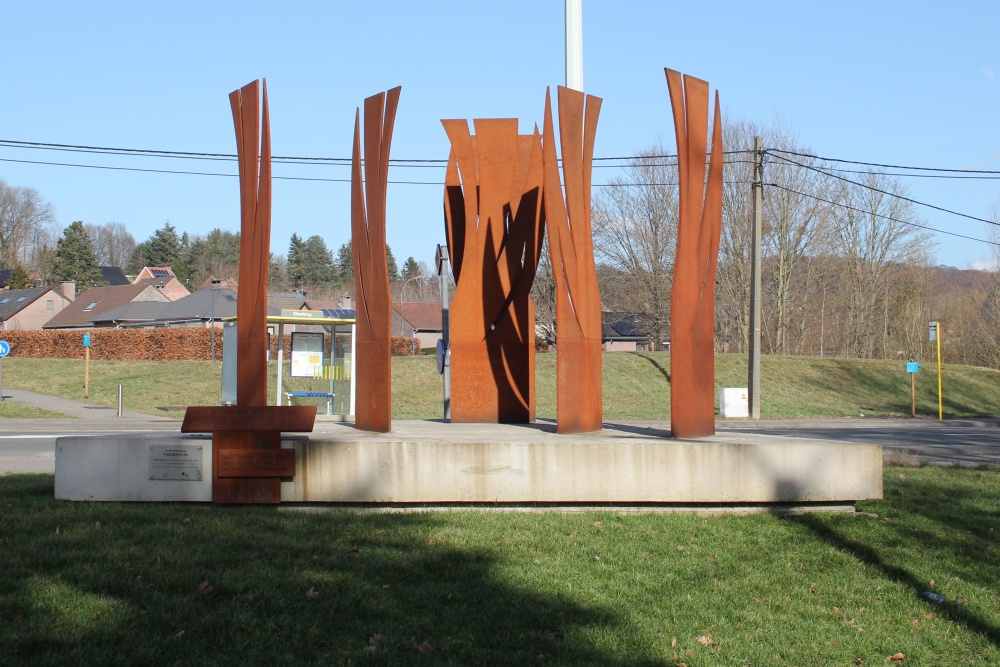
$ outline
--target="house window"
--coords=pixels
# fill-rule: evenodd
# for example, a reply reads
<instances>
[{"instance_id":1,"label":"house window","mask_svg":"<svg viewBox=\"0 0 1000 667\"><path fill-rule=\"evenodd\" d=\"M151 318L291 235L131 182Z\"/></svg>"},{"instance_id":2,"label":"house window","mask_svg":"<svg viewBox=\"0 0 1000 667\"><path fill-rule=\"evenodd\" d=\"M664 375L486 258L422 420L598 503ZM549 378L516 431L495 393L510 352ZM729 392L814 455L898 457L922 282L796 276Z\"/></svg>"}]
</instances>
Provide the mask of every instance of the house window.
<instances>
[{"instance_id":1,"label":"house window","mask_svg":"<svg viewBox=\"0 0 1000 667\"><path fill-rule=\"evenodd\" d=\"M53 310L54 308L54 301L50 299L46 301L46 310Z\"/></svg>"},{"instance_id":2,"label":"house window","mask_svg":"<svg viewBox=\"0 0 1000 667\"><path fill-rule=\"evenodd\" d=\"M18 304L19 303L24 301L29 297L25 296L22 296L17 299Z\"/></svg>"},{"instance_id":3,"label":"house window","mask_svg":"<svg viewBox=\"0 0 1000 667\"><path fill-rule=\"evenodd\" d=\"M92 302L91 304L87 306L84 310L86 312L93 310L98 304L100 302Z\"/></svg>"},{"instance_id":4,"label":"house window","mask_svg":"<svg viewBox=\"0 0 1000 667\"><path fill-rule=\"evenodd\" d=\"M0 304L6 303L10 301L11 299L11 297L7 297L0 301Z\"/></svg>"}]
</instances>

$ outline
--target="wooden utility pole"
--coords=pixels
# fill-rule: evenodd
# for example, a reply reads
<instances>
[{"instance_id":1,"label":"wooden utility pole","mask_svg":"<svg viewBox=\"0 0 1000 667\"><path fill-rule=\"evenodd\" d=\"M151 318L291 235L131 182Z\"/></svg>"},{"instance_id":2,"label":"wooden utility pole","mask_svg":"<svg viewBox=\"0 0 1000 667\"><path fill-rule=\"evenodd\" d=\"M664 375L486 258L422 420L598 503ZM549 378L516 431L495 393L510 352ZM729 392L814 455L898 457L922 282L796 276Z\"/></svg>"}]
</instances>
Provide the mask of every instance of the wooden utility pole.
<instances>
[{"instance_id":1,"label":"wooden utility pole","mask_svg":"<svg viewBox=\"0 0 1000 667\"><path fill-rule=\"evenodd\" d=\"M763 154L762 139L759 135L754 138L754 172L752 186L752 205L753 209L751 240L751 274L749 343L748 384L748 400L751 419L760 419L760 369L761 303L760 299L761 285L761 228Z\"/></svg>"}]
</instances>

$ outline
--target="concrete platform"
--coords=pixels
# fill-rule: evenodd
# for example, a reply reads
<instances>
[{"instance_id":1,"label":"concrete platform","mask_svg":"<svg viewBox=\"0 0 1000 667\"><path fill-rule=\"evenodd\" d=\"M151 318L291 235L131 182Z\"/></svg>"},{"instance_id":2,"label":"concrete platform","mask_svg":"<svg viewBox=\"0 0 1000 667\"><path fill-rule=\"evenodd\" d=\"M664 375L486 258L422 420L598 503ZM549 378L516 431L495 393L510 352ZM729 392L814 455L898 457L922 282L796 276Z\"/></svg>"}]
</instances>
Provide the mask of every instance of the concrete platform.
<instances>
[{"instance_id":1,"label":"concrete platform","mask_svg":"<svg viewBox=\"0 0 1000 667\"><path fill-rule=\"evenodd\" d=\"M838 505L882 496L882 449L880 445L834 442L762 434L724 433L700 440L672 440L664 430L625 423L607 423L599 434L558 435L553 424L517 425L452 424L433 421L396 421L390 435L358 431L352 425L330 424L308 437L286 437L282 446L296 449L296 474L282 483L282 502L396 505L650 505L677 506ZM124 437L80 436L59 438L56 444L56 498L86 501L211 501L211 436L168 433ZM173 448L199 458L200 479L159 479L150 473L162 469L149 458L152 447Z\"/></svg>"}]
</instances>

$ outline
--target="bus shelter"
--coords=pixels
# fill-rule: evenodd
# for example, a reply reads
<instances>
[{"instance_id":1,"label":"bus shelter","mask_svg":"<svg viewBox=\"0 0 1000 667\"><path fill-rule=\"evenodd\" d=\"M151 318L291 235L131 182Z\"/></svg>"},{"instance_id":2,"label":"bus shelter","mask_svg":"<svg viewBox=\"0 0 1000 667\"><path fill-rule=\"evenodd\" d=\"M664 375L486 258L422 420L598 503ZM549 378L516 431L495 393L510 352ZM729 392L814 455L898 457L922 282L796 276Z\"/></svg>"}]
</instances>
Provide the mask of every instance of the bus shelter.
<instances>
[{"instance_id":1,"label":"bus shelter","mask_svg":"<svg viewBox=\"0 0 1000 667\"><path fill-rule=\"evenodd\" d=\"M276 333L278 338L276 367L275 405L290 405L294 400L309 399L325 400L328 415L353 415L355 411L356 383L355 377L356 341L356 312L351 309L325 309L321 310L282 310L280 315L267 315L268 334ZM227 318L224 324L222 405L236 404L236 357L237 351L236 318ZM286 385L286 374L290 382L296 377L321 382L321 388L311 387L307 390L292 389ZM284 335L288 326L292 326L290 354L286 364L284 345ZM350 345L338 344L338 336L350 335Z\"/></svg>"}]
</instances>

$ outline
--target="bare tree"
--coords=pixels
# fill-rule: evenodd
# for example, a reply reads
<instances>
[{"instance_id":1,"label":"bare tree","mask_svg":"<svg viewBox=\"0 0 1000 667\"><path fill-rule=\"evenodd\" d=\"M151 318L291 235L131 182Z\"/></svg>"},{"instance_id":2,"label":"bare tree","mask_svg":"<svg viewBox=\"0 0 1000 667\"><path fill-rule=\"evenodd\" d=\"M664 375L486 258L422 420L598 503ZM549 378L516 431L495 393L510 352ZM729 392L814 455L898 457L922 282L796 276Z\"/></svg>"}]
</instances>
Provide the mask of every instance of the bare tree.
<instances>
[{"instance_id":1,"label":"bare tree","mask_svg":"<svg viewBox=\"0 0 1000 667\"><path fill-rule=\"evenodd\" d=\"M98 264L103 266L126 267L138 243L123 222L112 221L102 225L90 223L84 225L92 241Z\"/></svg>"},{"instance_id":2,"label":"bare tree","mask_svg":"<svg viewBox=\"0 0 1000 667\"><path fill-rule=\"evenodd\" d=\"M600 188L593 201L593 232L595 256L597 263L613 270L622 289L617 292L628 295L627 310L640 310L650 315L650 329L647 333L653 341L665 340L669 329L669 309L676 241L678 194L676 160L664 158L668 150L658 143L630 160L622 176L612 178L606 187Z\"/></svg>"},{"instance_id":3,"label":"bare tree","mask_svg":"<svg viewBox=\"0 0 1000 667\"><path fill-rule=\"evenodd\" d=\"M28 265L37 264L38 256L44 246L52 244L55 231L55 216L53 207L42 199L38 191L31 187L9 186L0 179L0 260L6 267L18 262Z\"/></svg>"},{"instance_id":4,"label":"bare tree","mask_svg":"<svg viewBox=\"0 0 1000 667\"><path fill-rule=\"evenodd\" d=\"M825 264L812 259L828 254L831 247L830 179L816 168L823 166L814 158L797 155L794 160L774 159L768 161L765 173L766 187L762 215L766 222L762 237L763 251L768 260L765 265L773 291L769 299L772 324L770 350L783 354L802 352L805 341L810 304L815 294L822 290L825 277L820 270ZM782 151L804 154L810 152L799 144L796 134L779 118L769 128L766 144L779 157Z\"/></svg>"},{"instance_id":5,"label":"bare tree","mask_svg":"<svg viewBox=\"0 0 1000 667\"><path fill-rule=\"evenodd\" d=\"M905 286L905 273L898 269L906 265L925 266L929 264L930 237L910 224L916 220L912 204L904 198L907 194L905 187L897 180L871 168L853 181L841 180L838 185L837 202L834 218L834 230L837 254L843 259L842 305L845 317L843 324L843 351L850 356L869 358L892 356L890 340L896 327L895 317L900 304L892 301Z\"/></svg>"},{"instance_id":6,"label":"bare tree","mask_svg":"<svg viewBox=\"0 0 1000 667\"><path fill-rule=\"evenodd\" d=\"M761 136L766 151L773 151L765 162L762 219L763 329L765 350L778 353L802 352L805 346L810 320L807 304L824 288L819 270L824 264L816 259L829 251L829 189L828 179L814 169L817 163L800 144L796 134L783 119L777 117L768 124L740 119L727 121L724 131L724 141L730 153L726 160L723 205L723 224L717 280L717 326L720 335L741 350L747 349L749 331L749 291L751 276L752 183L755 157L752 151L755 136ZM794 159L784 157L795 153Z\"/></svg>"}]
</instances>

